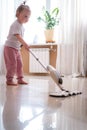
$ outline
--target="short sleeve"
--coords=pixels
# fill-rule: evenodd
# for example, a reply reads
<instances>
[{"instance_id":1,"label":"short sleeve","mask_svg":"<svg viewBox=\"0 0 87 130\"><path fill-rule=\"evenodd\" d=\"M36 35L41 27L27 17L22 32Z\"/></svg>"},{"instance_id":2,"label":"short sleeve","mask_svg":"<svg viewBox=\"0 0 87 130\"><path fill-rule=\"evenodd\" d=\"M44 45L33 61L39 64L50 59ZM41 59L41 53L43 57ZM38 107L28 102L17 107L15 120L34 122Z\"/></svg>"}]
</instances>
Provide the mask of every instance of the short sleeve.
<instances>
[{"instance_id":1,"label":"short sleeve","mask_svg":"<svg viewBox=\"0 0 87 130\"><path fill-rule=\"evenodd\" d=\"M22 37L24 34L24 29L22 25L23 24L21 24L17 22L16 22L13 24L12 25L10 29L10 34L15 35L16 34L20 34Z\"/></svg>"}]
</instances>

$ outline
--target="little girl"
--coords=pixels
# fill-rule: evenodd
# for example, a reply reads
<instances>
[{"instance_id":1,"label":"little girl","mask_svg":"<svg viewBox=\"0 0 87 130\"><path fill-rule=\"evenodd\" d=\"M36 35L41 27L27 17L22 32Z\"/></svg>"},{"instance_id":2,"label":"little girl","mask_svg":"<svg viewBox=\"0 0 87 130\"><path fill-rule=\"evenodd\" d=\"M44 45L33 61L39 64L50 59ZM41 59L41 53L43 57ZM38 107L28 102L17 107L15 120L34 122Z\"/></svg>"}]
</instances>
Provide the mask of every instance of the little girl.
<instances>
[{"instance_id":1,"label":"little girl","mask_svg":"<svg viewBox=\"0 0 87 130\"><path fill-rule=\"evenodd\" d=\"M26 50L29 50L29 45L23 40L24 30L23 24L27 22L28 22L29 18L30 18L31 12L29 6L25 5L25 2L19 6L16 11L16 16L17 18L13 23L10 28L9 33L7 39L5 43L4 52L4 56L6 67L7 72L6 77L7 81L6 82L7 85L14 85L14 86L18 84L29 84L23 80L23 68L22 59L20 51L20 49L22 45L24 46ZM16 74L17 78L17 82L14 82L13 79Z\"/></svg>"}]
</instances>

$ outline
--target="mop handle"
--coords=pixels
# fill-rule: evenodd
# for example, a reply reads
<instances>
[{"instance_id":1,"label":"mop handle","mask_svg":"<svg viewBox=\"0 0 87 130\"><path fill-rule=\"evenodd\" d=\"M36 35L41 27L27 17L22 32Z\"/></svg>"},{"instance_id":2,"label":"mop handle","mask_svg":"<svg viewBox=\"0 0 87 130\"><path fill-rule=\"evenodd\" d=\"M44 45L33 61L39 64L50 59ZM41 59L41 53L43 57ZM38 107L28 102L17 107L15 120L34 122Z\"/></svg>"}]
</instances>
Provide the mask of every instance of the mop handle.
<instances>
[{"instance_id":1,"label":"mop handle","mask_svg":"<svg viewBox=\"0 0 87 130\"><path fill-rule=\"evenodd\" d=\"M29 51L33 56L41 65L44 69L48 72L47 68L42 64L38 57L36 57L36 56L29 48Z\"/></svg>"}]
</instances>

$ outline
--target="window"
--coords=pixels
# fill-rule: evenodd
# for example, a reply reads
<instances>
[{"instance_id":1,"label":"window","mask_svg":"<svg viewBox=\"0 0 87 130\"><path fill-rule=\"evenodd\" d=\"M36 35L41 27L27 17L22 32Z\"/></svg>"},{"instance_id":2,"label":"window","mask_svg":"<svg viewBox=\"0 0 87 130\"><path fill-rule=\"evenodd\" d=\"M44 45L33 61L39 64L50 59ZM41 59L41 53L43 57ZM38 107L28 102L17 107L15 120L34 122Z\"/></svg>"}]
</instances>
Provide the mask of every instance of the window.
<instances>
[{"instance_id":1,"label":"window","mask_svg":"<svg viewBox=\"0 0 87 130\"><path fill-rule=\"evenodd\" d=\"M52 1L54 0L48 0L50 1L46 0L41 0L43 1L39 0L36 1L34 0L30 1L29 1L26 3L30 6L31 10L31 13L32 11L31 16L29 21L25 26L25 34L24 39L29 43L40 43L38 44L46 42L45 41L44 32L44 28L42 24L37 21L37 18L41 13L43 6L49 11L56 7L57 7L58 3L58 1L56 0ZM57 39L58 29L54 30L56 31L56 36L55 34L56 41Z\"/></svg>"},{"instance_id":2,"label":"window","mask_svg":"<svg viewBox=\"0 0 87 130\"><path fill-rule=\"evenodd\" d=\"M40 1L42 0L36 0L38 1L33 0L31 1L29 1L26 3L30 6L31 10L31 16L29 21L25 26L25 34L24 38L25 38L27 42L31 43L35 42L33 43L39 42L43 42L44 41L44 37L43 30L42 26L38 23L37 18L39 16L43 6L47 7L46 6L46 0Z\"/></svg>"}]
</instances>

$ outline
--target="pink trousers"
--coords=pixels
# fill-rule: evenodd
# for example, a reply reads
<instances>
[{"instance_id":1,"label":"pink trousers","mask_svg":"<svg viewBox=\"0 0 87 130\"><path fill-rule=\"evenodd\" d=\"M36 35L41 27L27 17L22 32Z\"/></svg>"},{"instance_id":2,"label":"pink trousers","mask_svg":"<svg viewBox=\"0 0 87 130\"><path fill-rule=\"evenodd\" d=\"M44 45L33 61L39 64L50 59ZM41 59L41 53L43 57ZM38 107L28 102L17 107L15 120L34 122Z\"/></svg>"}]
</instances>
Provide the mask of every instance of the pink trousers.
<instances>
[{"instance_id":1,"label":"pink trousers","mask_svg":"<svg viewBox=\"0 0 87 130\"><path fill-rule=\"evenodd\" d=\"M20 51L10 47L6 46L4 48L4 56L7 72L6 77L7 81L9 81L13 80L14 76L16 75L18 80L21 80L23 77L23 66L22 59Z\"/></svg>"}]
</instances>

